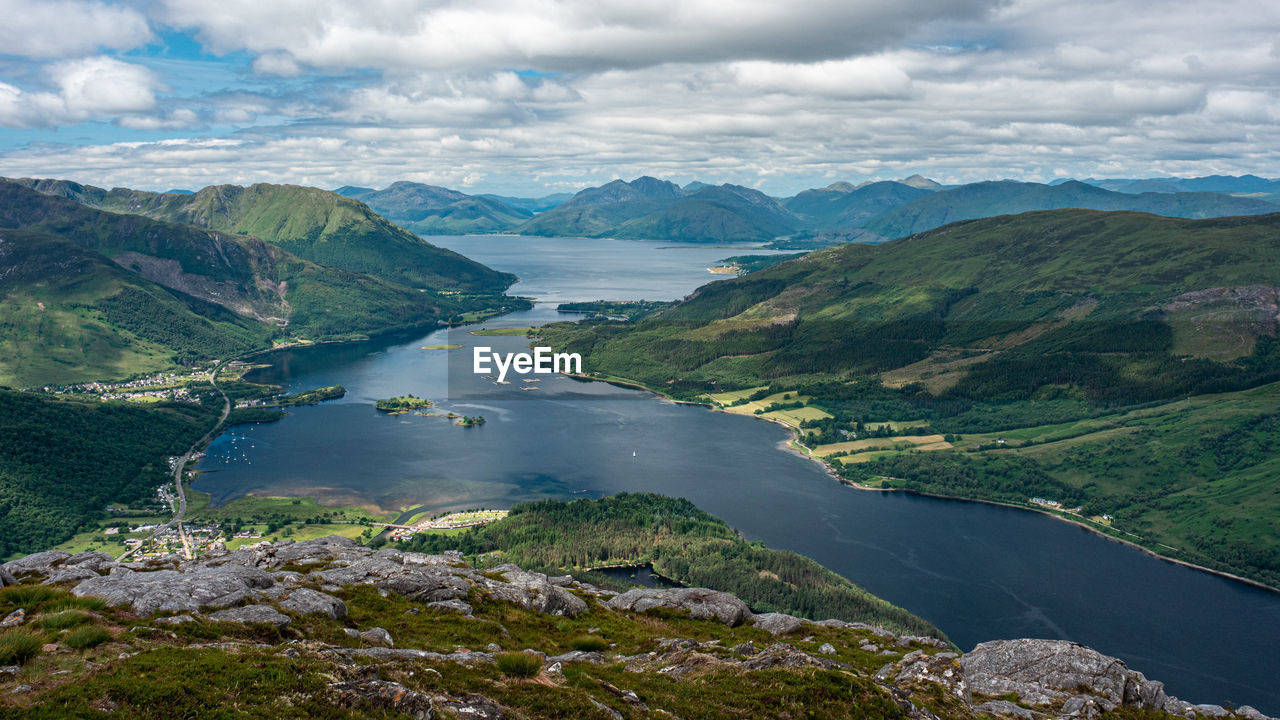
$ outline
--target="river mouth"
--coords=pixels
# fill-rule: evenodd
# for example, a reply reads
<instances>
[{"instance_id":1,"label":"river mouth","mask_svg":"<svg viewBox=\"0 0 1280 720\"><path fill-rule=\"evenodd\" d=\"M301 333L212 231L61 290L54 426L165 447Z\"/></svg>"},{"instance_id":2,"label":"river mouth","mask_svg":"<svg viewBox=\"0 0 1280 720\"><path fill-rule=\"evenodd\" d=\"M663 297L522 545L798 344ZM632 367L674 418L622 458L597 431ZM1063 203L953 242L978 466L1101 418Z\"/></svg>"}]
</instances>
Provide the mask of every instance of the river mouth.
<instances>
[{"instance_id":1,"label":"river mouth","mask_svg":"<svg viewBox=\"0 0 1280 720\"><path fill-rule=\"evenodd\" d=\"M887 600L931 620L964 650L989 639L1028 637L1071 639L1091 646L1168 685L1170 693L1193 702L1249 704L1279 714L1280 595L1162 561L1069 524L1023 510L891 492L865 492L847 488L806 457L779 448L790 436L784 428L752 418L663 401L650 393L601 383L549 378L535 392L449 373L449 356L469 350L423 350L424 346L480 343L505 352L519 351L529 342L521 336L468 336L463 328L272 353L255 377L299 390L342 383L347 397L315 406L292 408L290 416L276 423L232 428L211 445L195 486L221 503L243 494L319 497L323 502L442 512L482 507L503 508L528 500L594 498L631 490L687 498L756 541L808 555ZM555 311L555 302L576 300L677 299L713 279L705 268L726 255L746 253L694 246L674 253L654 243L506 237L431 239L489 265L522 276L511 292L549 301L475 327L524 327L570 318ZM439 401L441 409L488 419L484 426L460 429L442 418L377 413L374 401L409 393Z\"/></svg>"}]
</instances>

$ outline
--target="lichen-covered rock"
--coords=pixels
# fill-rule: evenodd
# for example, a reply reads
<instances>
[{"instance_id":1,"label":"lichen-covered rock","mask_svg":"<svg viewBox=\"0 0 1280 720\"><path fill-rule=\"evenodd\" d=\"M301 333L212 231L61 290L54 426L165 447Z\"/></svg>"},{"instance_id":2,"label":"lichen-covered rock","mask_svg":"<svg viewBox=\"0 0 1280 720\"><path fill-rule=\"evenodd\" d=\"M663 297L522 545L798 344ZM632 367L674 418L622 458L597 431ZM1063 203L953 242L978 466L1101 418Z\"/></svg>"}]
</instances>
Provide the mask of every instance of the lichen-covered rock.
<instances>
[{"instance_id":1,"label":"lichen-covered rock","mask_svg":"<svg viewBox=\"0 0 1280 720\"><path fill-rule=\"evenodd\" d=\"M993 700L974 706L973 710L980 714L995 717L1010 717L1022 720L1036 720L1038 714L1031 710L1020 706L1006 700Z\"/></svg>"},{"instance_id":2,"label":"lichen-covered rock","mask_svg":"<svg viewBox=\"0 0 1280 720\"><path fill-rule=\"evenodd\" d=\"M26 619L26 613L24 608L18 608L7 615L0 622L0 628L16 627L24 623Z\"/></svg>"},{"instance_id":3,"label":"lichen-covered rock","mask_svg":"<svg viewBox=\"0 0 1280 720\"><path fill-rule=\"evenodd\" d=\"M203 607L228 607L244 601L253 590L271 587L275 582L267 573L257 568L236 565L213 566L191 566L184 572L165 570L138 572L121 567L114 568L109 575L90 577L71 590L78 597L91 596L101 597L111 605L131 605L138 614L153 614L160 611L189 612L198 611Z\"/></svg>"},{"instance_id":4,"label":"lichen-covered rock","mask_svg":"<svg viewBox=\"0 0 1280 720\"><path fill-rule=\"evenodd\" d=\"M492 700L476 694L466 694L458 696L418 692L398 683L373 679L332 683L329 688L337 704L347 708L366 707L388 709L417 718L463 717L481 720L500 720L507 716L502 706Z\"/></svg>"},{"instance_id":5,"label":"lichen-covered rock","mask_svg":"<svg viewBox=\"0 0 1280 720\"><path fill-rule=\"evenodd\" d=\"M506 583L486 579L482 579L483 585L495 598L519 604L529 609L545 614L575 616L587 609L586 602L559 586L550 582L545 574L525 571L513 565L499 565L494 571L501 573Z\"/></svg>"},{"instance_id":6,"label":"lichen-covered rock","mask_svg":"<svg viewBox=\"0 0 1280 720\"><path fill-rule=\"evenodd\" d=\"M449 600L428 602L427 607L433 609L454 612L467 616L471 616L474 612L472 606L466 602L458 599L453 599Z\"/></svg>"},{"instance_id":7,"label":"lichen-covered rock","mask_svg":"<svg viewBox=\"0 0 1280 720\"><path fill-rule=\"evenodd\" d=\"M791 633L800 629L808 620L781 613L765 613L752 616L750 621L753 626L777 636Z\"/></svg>"},{"instance_id":8,"label":"lichen-covered rock","mask_svg":"<svg viewBox=\"0 0 1280 720\"><path fill-rule=\"evenodd\" d=\"M0 566L0 587L3 587L17 584L17 580L11 572L4 566Z\"/></svg>"},{"instance_id":9,"label":"lichen-covered rock","mask_svg":"<svg viewBox=\"0 0 1280 720\"><path fill-rule=\"evenodd\" d=\"M732 594L701 588L681 588L677 589L633 589L610 599L606 604L613 609L641 612L657 608L663 608L686 612L696 619L707 619L714 618L731 627L741 624L753 616L748 606Z\"/></svg>"},{"instance_id":10,"label":"lichen-covered rock","mask_svg":"<svg viewBox=\"0 0 1280 720\"><path fill-rule=\"evenodd\" d=\"M32 572L37 572L44 575L48 575L52 567L71 557L70 553L59 551L44 551L13 560L0 566L13 577Z\"/></svg>"},{"instance_id":11,"label":"lichen-covered rock","mask_svg":"<svg viewBox=\"0 0 1280 720\"><path fill-rule=\"evenodd\" d=\"M894 677L894 684L903 687L924 683L932 683L943 687L951 694L967 703L973 703L969 687L965 679L965 673L955 653L940 653L931 656L917 650L905 655L900 662L898 671Z\"/></svg>"},{"instance_id":12,"label":"lichen-covered rock","mask_svg":"<svg viewBox=\"0 0 1280 720\"><path fill-rule=\"evenodd\" d=\"M1051 706L1077 696L1090 695L1097 702L1073 702L1067 715L1087 716L1122 705L1156 709L1177 708L1176 700L1165 696L1162 684L1148 681L1142 674L1129 669L1122 661L1076 643L1058 640L1019 639L982 643L960 660L970 692L990 696L1016 693L1023 704L1034 706Z\"/></svg>"},{"instance_id":13,"label":"lichen-covered rock","mask_svg":"<svg viewBox=\"0 0 1280 720\"><path fill-rule=\"evenodd\" d=\"M306 588L298 588L290 592L285 600L280 603L280 609L301 614L322 614L334 620L346 617L348 611L344 602L339 598L317 591Z\"/></svg>"},{"instance_id":14,"label":"lichen-covered rock","mask_svg":"<svg viewBox=\"0 0 1280 720\"><path fill-rule=\"evenodd\" d=\"M358 633L357 637L366 643L377 646L391 648L395 646L392 636L386 629L379 627L374 627Z\"/></svg>"},{"instance_id":15,"label":"lichen-covered rock","mask_svg":"<svg viewBox=\"0 0 1280 720\"><path fill-rule=\"evenodd\" d=\"M264 605L249 605L240 607L230 608L210 614L209 619L216 622L267 623L282 628L288 625L291 621L289 617L270 606Z\"/></svg>"}]
</instances>

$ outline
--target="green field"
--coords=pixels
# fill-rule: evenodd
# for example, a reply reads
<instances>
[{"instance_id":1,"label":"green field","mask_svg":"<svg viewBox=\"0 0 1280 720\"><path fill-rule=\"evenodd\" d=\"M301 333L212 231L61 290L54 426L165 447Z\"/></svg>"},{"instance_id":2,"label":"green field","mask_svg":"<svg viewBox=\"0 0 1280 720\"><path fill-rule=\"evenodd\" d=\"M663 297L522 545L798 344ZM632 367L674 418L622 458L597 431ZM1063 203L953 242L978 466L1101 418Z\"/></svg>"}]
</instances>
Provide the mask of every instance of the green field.
<instances>
[{"instance_id":1,"label":"green field","mask_svg":"<svg viewBox=\"0 0 1280 720\"><path fill-rule=\"evenodd\" d=\"M479 330L471 331L467 334L479 336L526 336L533 328L525 328L483 328Z\"/></svg>"}]
</instances>

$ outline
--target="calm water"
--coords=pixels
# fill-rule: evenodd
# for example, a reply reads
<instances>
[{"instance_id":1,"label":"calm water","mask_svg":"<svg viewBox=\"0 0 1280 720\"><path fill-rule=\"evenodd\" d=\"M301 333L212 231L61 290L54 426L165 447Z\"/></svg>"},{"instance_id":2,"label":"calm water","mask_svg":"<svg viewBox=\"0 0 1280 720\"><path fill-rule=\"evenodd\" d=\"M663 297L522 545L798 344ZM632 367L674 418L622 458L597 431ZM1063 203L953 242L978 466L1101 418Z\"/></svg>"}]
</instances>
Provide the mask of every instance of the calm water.
<instances>
[{"instance_id":1,"label":"calm water","mask_svg":"<svg viewBox=\"0 0 1280 720\"><path fill-rule=\"evenodd\" d=\"M470 373L448 372L469 361L469 347L456 351L424 350L421 346L449 342L515 351L526 345L523 337L469 336L466 329L276 354L260 377L298 389L340 383L349 390L344 400L296 409L280 423L235 428L213 443L196 486L223 501L254 491L397 509L460 509L477 506L504 507L528 499L597 497L622 491L649 491L688 498L756 540L809 555L881 596L934 622L965 650L984 640L1019 637L1067 638L1120 657L1151 678L1165 681L1171 693L1192 702L1251 704L1272 715L1280 713L1280 595L1162 561L1040 514L992 506L890 493L859 492L838 484L815 463L785 450L786 431L772 424L659 400L648 393L548 376L539 384L500 386ZM677 299L713 277L704 268L743 250L622 241L499 237L432 240L523 279L512 291L543 300L532 310L485 323L487 327L521 327L564 318L552 304L577 299ZM380 415L371 407L374 399L406 393L437 399L443 410L487 417L487 425L463 430L438 417Z\"/></svg>"}]
</instances>

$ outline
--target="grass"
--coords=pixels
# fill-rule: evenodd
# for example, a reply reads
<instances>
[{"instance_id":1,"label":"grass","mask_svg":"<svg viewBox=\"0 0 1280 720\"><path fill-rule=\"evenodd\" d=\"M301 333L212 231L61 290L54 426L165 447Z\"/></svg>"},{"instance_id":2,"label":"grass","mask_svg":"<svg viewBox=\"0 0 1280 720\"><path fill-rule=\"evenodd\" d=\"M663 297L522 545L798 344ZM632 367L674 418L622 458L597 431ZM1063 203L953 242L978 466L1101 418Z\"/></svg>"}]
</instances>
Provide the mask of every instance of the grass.
<instances>
[{"instance_id":1,"label":"grass","mask_svg":"<svg viewBox=\"0 0 1280 720\"><path fill-rule=\"evenodd\" d=\"M498 653L494 658L499 671L508 677L527 678L536 676L541 670L542 660L540 656L531 653L517 652Z\"/></svg>"},{"instance_id":2,"label":"grass","mask_svg":"<svg viewBox=\"0 0 1280 720\"><path fill-rule=\"evenodd\" d=\"M25 608L29 613L40 607L42 603L60 597L60 593L54 589L41 585L20 584L0 589L0 611L6 614L18 608Z\"/></svg>"},{"instance_id":3,"label":"grass","mask_svg":"<svg viewBox=\"0 0 1280 720\"><path fill-rule=\"evenodd\" d=\"M89 622L91 618L87 613L77 610L66 610L52 614L46 614L36 619L33 623L36 627L47 630L60 630L72 628Z\"/></svg>"},{"instance_id":4,"label":"grass","mask_svg":"<svg viewBox=\"0 0 1280 720\"><path fill-rule=\"evenodd\" d=\"M576 636L569 641L569 645L574 651L589 652L597 652L605 649L609 647L609 643L601 637L591 634Z\"/></svg>"},{"instance_id":5,"label":"grass","mask_svg":"<svg viewBox=\"0 0 1280 720\"><path fill-rule=\"evenodd\" d=\"M32 630L23 628L13 628L0 635L0 666L25 664L39 653L44 643L42 635Z\"/></svg>"},{"instance_id":6,"label":"grass","mask_svg":"<svg viewBox=\"0 0 1280 720\"><path fill-rule=\"evenodd\" d=\"M527 334L535 328L528 327L523 328L484 328L469 332L470 335L483 336L523 336Z\"/></svg>"},{"instance_id":7,"label":"grass","mask_svg":"<svg viewBox=\"0 0 1280 720\"><path fill-rule=\"evenodd\" d=\"M871 438L816 446L813 450L813 454L821 457L825 457L842 452L854 454L872 450L898 449L905 450L935 450L950 449L952 445L944 440L943 435L928 435L924 436L905 436L882 438Z\"/></svg>"},{"instance_id":8,"label":"grass","mask_svg":"<svg viewBox=\"0 0 1280 720\"><path fill-rule=\"evenodd\" d=\"M90 649L111 640L112 636L109 631L101 627L90 625L77 628L66 635L63 641L68 647L78 650Z\"/></svg>"}]
</instances>

